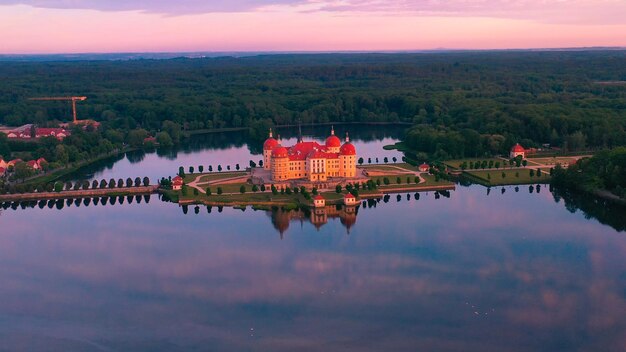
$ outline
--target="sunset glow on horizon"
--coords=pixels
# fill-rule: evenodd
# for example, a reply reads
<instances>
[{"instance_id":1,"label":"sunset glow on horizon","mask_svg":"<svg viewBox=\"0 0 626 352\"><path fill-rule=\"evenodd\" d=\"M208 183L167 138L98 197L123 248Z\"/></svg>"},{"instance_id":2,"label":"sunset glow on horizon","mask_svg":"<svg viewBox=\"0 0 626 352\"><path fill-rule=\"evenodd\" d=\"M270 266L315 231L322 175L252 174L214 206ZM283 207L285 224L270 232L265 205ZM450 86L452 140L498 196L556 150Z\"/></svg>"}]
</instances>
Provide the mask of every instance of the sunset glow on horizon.
<instances>
[{"instance_id":1,"label":"sunset glow on horizon","mask_svg":"<svg viewBox=\"0 0 626 352\"><path fill-rule=\"evenodd\" d=\"M352 51L454 49L498 49L626 46L626 2L617 0L452 0L443 2L430 0L237 0L226 2L214 2L195 0L181 0L174 3L165 0L147 1L120 1L78 0L69 2L60 0L39 1L0 0L0 54L108 52L210 51Z\"/></svg>"}]
</instances>

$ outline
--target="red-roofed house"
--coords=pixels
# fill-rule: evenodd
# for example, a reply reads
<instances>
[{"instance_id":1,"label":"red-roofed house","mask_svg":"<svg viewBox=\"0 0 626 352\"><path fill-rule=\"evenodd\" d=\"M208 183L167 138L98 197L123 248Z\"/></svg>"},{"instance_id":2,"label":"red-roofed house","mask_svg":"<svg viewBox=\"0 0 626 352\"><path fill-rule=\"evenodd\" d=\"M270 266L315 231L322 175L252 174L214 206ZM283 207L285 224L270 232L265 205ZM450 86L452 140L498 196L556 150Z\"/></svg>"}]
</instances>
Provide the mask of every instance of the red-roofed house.
<instances>
[{"instance_id":1,"label":"red-roofed house","mask_svg":"<svg viewBox=\"0 0 626 352\"><path fill-rule=\"evenodd\" d=\"M2 167L0 167L0 177L5 175L6 171L6 169Z\"/></svg>"},{"instance_id":2,"label":"red-roofed house","mask_svg":"<svg viewBox=\"0 0 626 352\"><path fill-rule=\"evenodd\" d=\"M23 162L23 160L21 159L16 159L9 161L7 164L8 167L13 166L13 167L18 163Z\"/></svg>"},{"instance_id":3,"label":"red-roofed house","mask_svg":"<svg viewBox=\"0 0 626 352\"><path fill-rule=\"evenodd\" d=\"M181 190L184 183L183 178L179 176L177 176L172 179L172 189L175 190Z\"/></svg>"},{"instance_id":4,"label":"red-roofed house","mask_svg":"<svg viewBox=\"0 0 626 352\"><path fill-rule=\"evenodd\" d=\"M27 165L34 170L39 170L40 168L40 167L36 160L31 160L27 162Z\"/></svg>"},{"instance_id":5,"label":"red-roofed house","mask_svg":"<svg viewBox=\"0 0 626 352\"><path fill-rule=\"evenodd\" d=\"M425 163L421 164L418 168L418 170L421 172L428 172L430 169L430 165L429 165Z\"/></svg>"},{"instance_id":6,"label":"red-roofed house","mask_svg":"<svg viewBox=\"0 0 626 352\"><path fill-rule=\"evenodd\" d=\"M320 195L318 195L314 197L314 204L315 208L318 208L325 207L325 198L322 196Z\"/></svg>"},{"instance_id":7,"label":"red-roofed house","mask_svg":"<svg viewBox=\"0 0 626 352\"><path fill-rule=\"evenodd\" d=\"M1 157L0 159L0 167L5 169L9 167L8 166L7 162L5 162Z\"/></svg>"},{"instance_id":8,"label":"red-roofed house","mask_svg":"<svg viewBox=\"0 0 626 352\"><path fill-rule=\"evenodd\" d=\"M344 204L347 206L353 206L357 204L357 200L355 196L350 193L349 193L344 196Z\"/></svg>"},{"instance_id":9,"label":"red-roofed house","mask_svg":"<svg viewBox=\"0 0 626 352\"><path fill-rule=\"evenodd\" d=\"M510 158L513 159L519 156L520 156L524 159L526 156L526 150L518 143L512 147L510 154Z\"/></svg>"},{"instance_id":10,"label":"red-roofed house","mask_svg":"<svg viewBox=\"0 0 626 352\"><path fill-rule=\"evenodd\" d=\"M64 139L66 137L70 134L68 131L62 128L36 128L35 130L36 138L47 137L54 137L60 140Z\"/></svg>"}]
</instances>

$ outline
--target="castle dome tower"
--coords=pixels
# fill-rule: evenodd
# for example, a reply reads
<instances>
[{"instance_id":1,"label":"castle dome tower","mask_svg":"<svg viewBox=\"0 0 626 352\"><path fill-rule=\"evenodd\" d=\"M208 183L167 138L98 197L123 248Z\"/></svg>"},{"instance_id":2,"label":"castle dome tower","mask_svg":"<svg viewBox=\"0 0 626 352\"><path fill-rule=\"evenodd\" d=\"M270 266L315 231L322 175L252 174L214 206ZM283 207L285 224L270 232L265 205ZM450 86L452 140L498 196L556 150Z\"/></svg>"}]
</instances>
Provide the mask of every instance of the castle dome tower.
<instances>
[{"instance_id":1,"label":"castle dome tower","mask_svg":"<svg viewBox=\"0 0 626 352\"><path fill-rule=\"evenodd\" d=\"M269 170L271 165L271 158L272 150L278 146L279 142L275 139L274 140L272 130L270 127L269 132L269 134L268 139L264 142L263 147L263 161L264 163L263 168L267 170Z\"/></svg>"}]
</instances>

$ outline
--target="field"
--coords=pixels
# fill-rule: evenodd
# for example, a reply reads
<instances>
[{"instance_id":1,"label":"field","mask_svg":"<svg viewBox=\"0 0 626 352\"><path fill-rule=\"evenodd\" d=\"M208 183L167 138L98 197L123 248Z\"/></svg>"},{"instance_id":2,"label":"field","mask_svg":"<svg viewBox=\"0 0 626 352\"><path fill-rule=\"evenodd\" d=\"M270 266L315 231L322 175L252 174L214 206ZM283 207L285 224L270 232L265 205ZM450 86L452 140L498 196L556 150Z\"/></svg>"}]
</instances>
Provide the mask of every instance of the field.
<instances>
[{"instance_id":1,"label":"field","mask_svg":"<svg viewBox=\"0 0 626 352\"><path fill-rule=\"evenodd\" d=\"M470 162L474 163L478 162L487 161L488 164L491 160L492 162L493 160L494 166L496 162L500 162L501 168L508 165L509 164L505 165L505 160L498 158L471 158L467 159L461 159L445 161L444 164L452 168L456 169L460 169L463 162L467 162L467 169L469 169Z\"/></svg>"},{"instance_id":2,"label":"field","mask_svg":"<svg viewBox=\"0 0 626 352\"><path fill-rule=\"evenodd\" d=\"M466 171L465 174L469 175L477 181L482 184L489 186L524 184L543 183L550 181L549 169L543 169L541 176L530 177L530 169L508 169L506 170L490 170L470 171ZM502 177L503 173L506 177Z\"/></svg>"},{"instance_id":3,"label":"field","mask_svg":"<svg viewBox=\"0 0 626 352\"><path fill-rule=\"evenodd\" d=\"M203 183L225 179L246 175L247 172L241 171L239 172L208 173L202 174L197 173L191 174L185 174L184 181L185 183L189 183L195 180L198 176L202 176L198 183Z\"/></svg>"},{"instance_id":4,"label":"field","mask_svg":"<svg viewBox=\"0 0 626 352\"><path fill-rule=\"evenodd\" d=\"M569 165L577 160L581 157L548 157L544 158L528 158L527 160L529 166L540 165L544 165L552 167L560 163L562 165Z\"/></svg>"}]
</instances>

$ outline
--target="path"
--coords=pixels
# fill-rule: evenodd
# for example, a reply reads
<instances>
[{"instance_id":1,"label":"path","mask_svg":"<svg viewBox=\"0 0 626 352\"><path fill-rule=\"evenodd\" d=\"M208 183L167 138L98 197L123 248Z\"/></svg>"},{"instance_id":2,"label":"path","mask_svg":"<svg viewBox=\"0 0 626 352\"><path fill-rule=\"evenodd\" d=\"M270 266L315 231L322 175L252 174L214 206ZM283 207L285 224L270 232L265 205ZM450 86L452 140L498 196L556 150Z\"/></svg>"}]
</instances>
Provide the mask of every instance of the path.
<instances>
[{"instance_id":1,"label":"path","mask_svg":"<svg viewBox=\"0 0 626 352\"><path fill-rule=\"evenodd\" d=\"M250 177L246 173L245 175L241 175L227 178L219 179L211 181L204 182L200 182L200 179L207 175L200 175L196 177L193 181L187 184L187 186L191 187L196 189L202 193L206 193L205 189L199 186L205 186L212 185L217 183L221 184L236 183L232 181L246 180Z\"/></svg>"}]
</instances>

